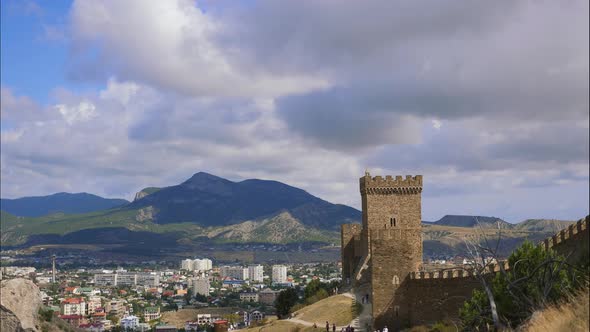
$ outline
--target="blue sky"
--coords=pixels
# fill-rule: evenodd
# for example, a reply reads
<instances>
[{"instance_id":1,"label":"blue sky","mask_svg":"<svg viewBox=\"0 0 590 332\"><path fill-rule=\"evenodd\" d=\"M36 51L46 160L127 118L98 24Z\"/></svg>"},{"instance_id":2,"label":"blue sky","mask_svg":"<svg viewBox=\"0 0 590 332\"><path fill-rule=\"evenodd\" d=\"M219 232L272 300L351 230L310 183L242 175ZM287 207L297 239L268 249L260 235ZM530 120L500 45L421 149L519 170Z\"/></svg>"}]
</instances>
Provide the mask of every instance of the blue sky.
<instances>
[{"instance_id":1,"label":"blue sky","mask_svg":"<svg viewBox=\"0 0 590 332\"><path fill-rule=\"evenodd\" d=\"M263 178L287 182L328 200L359 207L358 178L368 168L372 174L424 174L423 218L432 221L446 214L487 214L513 221L538 217L576 219L588 214L588 3L437 2L343 1L336 6L326 1L242 2L176 0L167 2L130 0L1 1L2 169L2 197L41 195L62 191L95 193L103 196L130 198L143 187L175 184L202 170L232 179Z\"/></svg>"},{"instance_id":2,"label":"blue sky","mask_svg":"<svg viewBox=\"0 0 590 332\"><path fill-rule=\"evenodd\" d=\"M67 59L67 46L65 42L57 42L48 38L45 28L50 27L57 29L63 29L66 23L67 13L72 1L52 1L45 4L49 5L41 7L34 2L18 1L2 1L1 6L1 39L2 55L1 59L2 85L7 85L12 87L19 93L25 94L41 102L49 102L49 95L54 87L67 85L64 70Z\"/></svg>"}]
</instances>

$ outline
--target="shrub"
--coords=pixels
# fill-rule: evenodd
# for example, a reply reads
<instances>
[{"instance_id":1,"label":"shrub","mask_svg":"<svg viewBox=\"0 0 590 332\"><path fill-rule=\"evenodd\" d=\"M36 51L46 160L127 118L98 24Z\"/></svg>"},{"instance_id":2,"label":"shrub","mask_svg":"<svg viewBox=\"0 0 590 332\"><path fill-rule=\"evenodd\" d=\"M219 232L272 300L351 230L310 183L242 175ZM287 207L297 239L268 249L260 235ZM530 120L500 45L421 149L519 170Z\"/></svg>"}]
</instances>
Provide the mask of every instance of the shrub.
<instances>
[{"instance_id":1,"label":"shrub","mask_svg":"<svg viewBox=\"0 0 590 332\"><path fill-rule=\"evenodd\" d=\"M551 250L547 251L543 248L526 241L509 256L508 261L510 268L506 273L498 273L492 277L490 285L496 304L499 317L506 326L515 327L530 317L533 312L549 303L553 303L570 293L574 288L575 273L567 273L564 257ZM465 302L463 307L460 311L460 316L465 329L484 329L488 326L493 325L489 300L485 292L481 290L474 290L471 299Z\"/></svg>"}]
</instances>

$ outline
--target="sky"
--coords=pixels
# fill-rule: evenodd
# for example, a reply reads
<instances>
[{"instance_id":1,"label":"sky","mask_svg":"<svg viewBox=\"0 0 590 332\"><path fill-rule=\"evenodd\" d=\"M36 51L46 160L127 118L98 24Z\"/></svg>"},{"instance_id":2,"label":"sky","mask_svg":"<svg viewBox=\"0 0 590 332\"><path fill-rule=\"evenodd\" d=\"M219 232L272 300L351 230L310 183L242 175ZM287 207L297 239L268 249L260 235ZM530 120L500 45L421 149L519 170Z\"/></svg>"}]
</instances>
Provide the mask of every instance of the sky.
<instances>
[{"instance_id":1,"label":"sky","mask_svg":"<svg viewBox=\"0 0 590 332\"><path fill-rule=\"evenodd\" d=\"M175 185L201 170L236 181L252 178L277 180L300 188L329 201L360 208L358 179L367 170L373 175L424 175L422 208L423 220L436 220L447 214L493 215L514 223L529 218L579 219L589 213L589 1L392 1L388 0L348 1L274 1L104 0L59 1L7 0L1 2L1 197L6 198L43 195L59 192L88 192L107 197L128 198L144 187Z\"/></svg>"}]
</instances>

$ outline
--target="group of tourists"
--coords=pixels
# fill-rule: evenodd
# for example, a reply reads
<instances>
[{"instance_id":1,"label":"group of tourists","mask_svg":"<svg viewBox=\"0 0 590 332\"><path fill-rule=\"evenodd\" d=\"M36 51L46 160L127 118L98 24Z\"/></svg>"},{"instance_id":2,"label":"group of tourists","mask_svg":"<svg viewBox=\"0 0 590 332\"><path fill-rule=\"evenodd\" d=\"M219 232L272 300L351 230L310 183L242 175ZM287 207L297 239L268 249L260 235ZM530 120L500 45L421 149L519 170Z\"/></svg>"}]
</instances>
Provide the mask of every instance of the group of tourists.
<instances>
[{"instance_id":1,"label":"group of tourists","mask_svg":"<svg viewBox=\"0 0 590 332\"><path fill-rule=\"evenodd\" d=\"M329 322L327 320L326 322L326 326L325 324L326 332L330 332L330 327L332 332L336 332L336 324L334 323L330 326ZM341 332L354 332L354 327L353 327L349 325L346 327L342 327L340 331ZM317 325L315 322L313 326L315 330L316 327L317 329Z\"/></svg>"}]
</instances>

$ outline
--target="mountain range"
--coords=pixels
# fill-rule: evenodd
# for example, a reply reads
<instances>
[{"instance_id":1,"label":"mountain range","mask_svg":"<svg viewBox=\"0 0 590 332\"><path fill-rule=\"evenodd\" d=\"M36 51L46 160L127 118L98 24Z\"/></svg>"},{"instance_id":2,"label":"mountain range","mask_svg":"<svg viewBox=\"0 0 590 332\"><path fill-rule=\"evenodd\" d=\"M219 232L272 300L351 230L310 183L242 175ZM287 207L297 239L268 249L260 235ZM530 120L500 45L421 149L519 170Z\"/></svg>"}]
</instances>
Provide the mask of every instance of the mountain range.
<instances>
[{"instance_id":1,"label":"mountain range","mask_svg":"<svg viewBox=\"0 0 590 332\"><path fill-rule=\"evenodd\" d=\"M28 217L38 217L59 212L68 214L85 213L94 211L110 209L128 204L129 201L122 199L110 199L104 198L88 193L68 193L62 192L46 196L26 197L14 199L0 199L0 210L7 212L14 215Z\"/></svg>"},{"instance_id":2,"label":"mountain range","mask_svg":"<svg viewBox=\"0 0 590 332\"><path fill-rule=\"evenodd\" d=\"M63 193L42 197L33 197L2 201L2 212L0 222L2 229L2 245L24 247L42 244L74 244L91 243L112 245L120 244L130 248L145 243L167 247L190 246L205 242L212 245L234 243L316 243L335 244L339 242L339 224L361 221L361 212L351 207L327 202L302 190L277 181L253 179L235 182L200 171L180 184L162 188L148 187L138 192L132 202L119 199L105 199L91 194L69 194ZM511 245L527 238L538 240L568 225L571 221L533 219L517 224L511 224L497 217L448 215L435 222L424 222L424 239L425 253L454 252L461 246L464 235L483 229L491 231L499 225L507 231L503 234Z\"/></svg>"}]
</instances>

